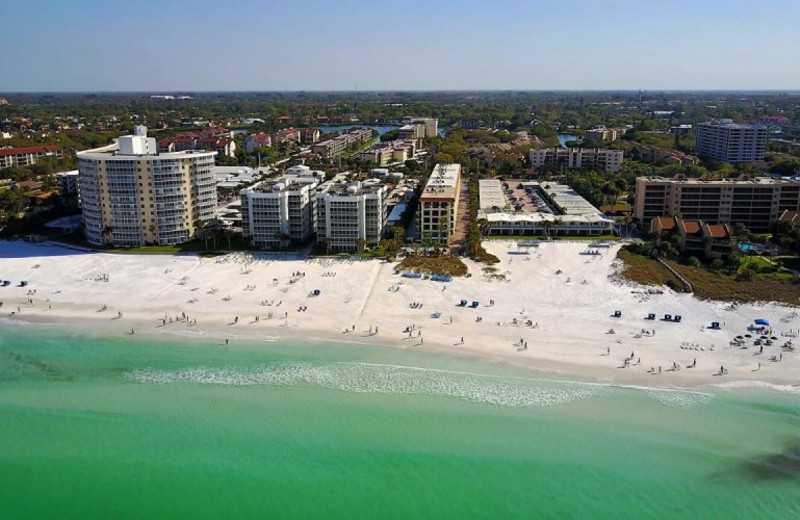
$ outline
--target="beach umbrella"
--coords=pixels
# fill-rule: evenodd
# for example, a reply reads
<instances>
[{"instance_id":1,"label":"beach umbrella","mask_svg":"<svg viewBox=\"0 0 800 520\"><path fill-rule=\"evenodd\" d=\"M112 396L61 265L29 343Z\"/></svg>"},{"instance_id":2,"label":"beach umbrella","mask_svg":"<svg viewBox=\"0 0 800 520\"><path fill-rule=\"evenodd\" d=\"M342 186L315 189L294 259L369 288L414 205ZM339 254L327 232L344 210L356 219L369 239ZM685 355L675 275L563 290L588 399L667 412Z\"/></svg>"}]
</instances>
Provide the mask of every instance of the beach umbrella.
<instances>
[{"instance_id":1,"label":"beach umbrella","mask_svg":"<svg viewBox=\"0 0 800 520\"><path fill-rule=\"evenodd\" d=\"M766 319L755 319L754 322L755 324L760 325L769 326L769 321Z\"/></svg>"},{"instance_id":2,"label":"beach umbrella","mask_svg":"<svg viewBox=\"0 0 800 520\"><path fill-rule=\"evenodd\" d=\"M749 334L745 334L746 339L747 338L750 338L753 337Z\"/></svg>"}]
</instances>

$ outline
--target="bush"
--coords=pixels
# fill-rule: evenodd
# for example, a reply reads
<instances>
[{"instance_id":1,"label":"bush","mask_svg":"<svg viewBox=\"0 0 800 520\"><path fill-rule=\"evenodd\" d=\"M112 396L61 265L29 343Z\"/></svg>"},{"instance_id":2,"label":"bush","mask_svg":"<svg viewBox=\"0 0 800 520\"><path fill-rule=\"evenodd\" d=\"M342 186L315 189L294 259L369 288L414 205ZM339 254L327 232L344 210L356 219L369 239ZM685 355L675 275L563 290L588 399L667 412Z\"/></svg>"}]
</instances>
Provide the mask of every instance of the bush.
<instances>
[{"instance_id":1,"label":"bush","mask_svg":"<svg viewBox=\"0 0 800 520\"><path fill-rule=\"evenodd\" d=\"M748 266L740 271L736 276L736 281L752 281L755 279L756 273L754 269Z\"/></svg>"}]
</instances>

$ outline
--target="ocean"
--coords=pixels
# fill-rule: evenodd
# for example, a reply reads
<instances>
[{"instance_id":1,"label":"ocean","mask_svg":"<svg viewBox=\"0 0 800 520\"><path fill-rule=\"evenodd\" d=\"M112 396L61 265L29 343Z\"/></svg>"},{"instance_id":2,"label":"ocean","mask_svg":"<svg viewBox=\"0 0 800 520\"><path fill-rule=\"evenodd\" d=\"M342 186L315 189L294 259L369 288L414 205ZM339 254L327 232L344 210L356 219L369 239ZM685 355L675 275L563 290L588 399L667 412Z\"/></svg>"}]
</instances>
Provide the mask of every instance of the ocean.
<instances>
[{"instance_id":1,"label":"ocean","mask_svg":"<svg viewBox=\"0 0 800 520\"><path fill-rule=\"evenodd\" d=\"M663 390L571 382L523 368L467 357L340 343L266 341L225 346L214 340L141 337L105 338L15 326L0 330L0 519L75 518L677 518L800 518L800 394L768 388L707 387L691 390Z\"/></svg>"}]
</instances>

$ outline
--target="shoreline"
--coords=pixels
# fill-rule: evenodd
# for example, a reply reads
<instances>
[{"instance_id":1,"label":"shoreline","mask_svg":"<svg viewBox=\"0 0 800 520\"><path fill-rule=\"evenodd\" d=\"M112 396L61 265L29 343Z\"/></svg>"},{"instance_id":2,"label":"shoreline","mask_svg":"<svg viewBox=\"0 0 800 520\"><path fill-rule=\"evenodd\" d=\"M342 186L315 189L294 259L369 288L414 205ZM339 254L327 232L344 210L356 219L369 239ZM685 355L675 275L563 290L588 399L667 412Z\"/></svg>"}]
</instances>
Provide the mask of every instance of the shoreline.
<instances>
[{"instance_id":1,"label":"shoreline","mask_svg":"<svg viewBox=\"0 0 800 520\"><path fill-rule=\"evenodd\" d=\"M278 260L235 253L207 260L193 255L148 257L79 252L50 245L2 242L0 248L16 248L14 256L0 260L0 277L13 280L30 279L28 287L0 287L2 321L40 325L77 333L113 337L127 335L131 327L144 337L181 340L190 337L251 343L302 340L427 351L525 368L551 376L605 384L630 384L658 388L691 388L737 382L793 386L800 382L797 355L772 345L761 355L728 346L729 340L757 318L771 318L779 344L792 339L781 332L800 330L800 320L792 308L775 304L739 305L702 301L664 289L663 294L653 294L645 287L614 280L617 245L597 257L580 256L584 243L547 243L523 255L510 242L490 241L485 246L502 259L497 271L504 277L492 277L478 264L467 261L472 276L445 284L396 276L393 264L378 260ZM671 311L684 317L682 324L643 320L644 313ZM480 302L477 309L457 307L460 299ZM720 332L705 327L712 320L727 324ZM642 361L622 369L631 352ZM422 336L409 338L404 330L411 325ZM730 370L726 376L713 376L721 364ZM175 320L184 312L198 325ZM697 369L684 368L697 358ZM619 307L622 317L614 318L612 312ZM661 365L661 374L646 371ZM767 360L781 354L780 363ZM667 371L676 362L681 370ZM372 327L380 327L379 334L371 334ZM682 343L699 347L681 349ZM165 315L174 322L162 324Z\"/></svg>"}]
</instances>

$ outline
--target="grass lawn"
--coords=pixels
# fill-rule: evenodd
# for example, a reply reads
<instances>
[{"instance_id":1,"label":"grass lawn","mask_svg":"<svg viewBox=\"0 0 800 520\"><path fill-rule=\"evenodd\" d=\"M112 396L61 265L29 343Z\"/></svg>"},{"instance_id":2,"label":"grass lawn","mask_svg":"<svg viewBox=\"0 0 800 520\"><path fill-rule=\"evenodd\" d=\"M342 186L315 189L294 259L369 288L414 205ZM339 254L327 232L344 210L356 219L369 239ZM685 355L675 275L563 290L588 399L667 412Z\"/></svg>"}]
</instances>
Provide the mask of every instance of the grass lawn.
<instances>
[{"instance_id":1,"label":"grass lawn","mask_svg":"<svg viewBox=\"0 0 800 520\"><path fill-rule=\"evenodd\" d=\"M410 255L403 260L395 269L402 271L412 271L421 273L457 276L463 276L467 274L468 270L466 265L459 259L455 257L431 257L416 255Z\"/></svg>"}]
</instances>

